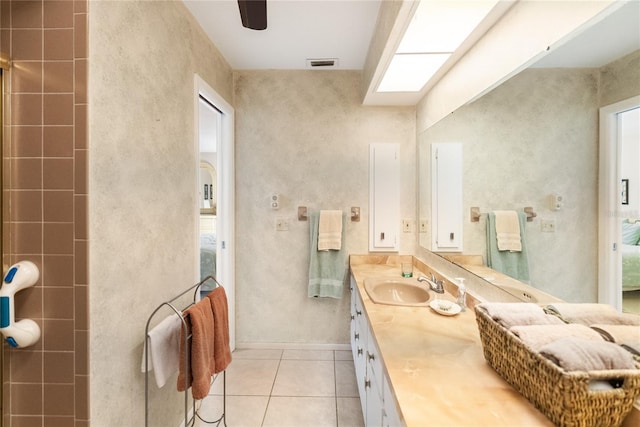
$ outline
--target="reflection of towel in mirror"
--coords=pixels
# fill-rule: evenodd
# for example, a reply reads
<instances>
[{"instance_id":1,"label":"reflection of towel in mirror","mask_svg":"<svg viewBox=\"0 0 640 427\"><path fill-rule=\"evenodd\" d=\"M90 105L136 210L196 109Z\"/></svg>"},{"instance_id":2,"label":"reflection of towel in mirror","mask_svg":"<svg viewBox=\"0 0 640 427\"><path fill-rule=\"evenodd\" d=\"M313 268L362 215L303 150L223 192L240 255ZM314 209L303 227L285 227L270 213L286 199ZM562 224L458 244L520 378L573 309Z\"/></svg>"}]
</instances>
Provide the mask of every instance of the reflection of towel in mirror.
<instances>
[{"instance_id":1,"label":"reflection of towel in mirror","mask_svg":"<svg viewBox=\"0 0 640 427\"><path fill-rule=\"evenodd\" d=\"M189 308L183 314L189 330L191 334L190 345L190 357L189 362L190 372L185 372L184 369L186 353L184 346L184 331L182 334L180 342L180 354L179 373L177 383L178 391L185 391L185 376L188 384L192 387L192 393L194 400L202 399L208 395L210 387L211 378L214 372L214 346L213 315L210 302L205 298Z\"/></svg>"},{"instance_id":2,"label":"reflection of towel in mirror","mask_svg":"<svg viewBox=\"0 0 640 427\"><path fill-rule=\"evenodd\" d=\"M586 326L577 324L566 324L562 323L551 325L529 325L515 326L510 329L512 333L520 338L526 346L535 351L539 351L541 347L554 341L563 338L571 337L599 341L604 340L597 332Z\"/></svg>"},{"instance_id":3,"label":"reflection of towel in mirror","mask_svg":"<svg viewBox=\"0 0 640 427\"><path fill-rule=\"evenodd\" d=\"M318 212L314 212L309 215L310 239L310 253L309 270L308 293L308 297L321 297L342 298L344 281L346 276L346 250L341 250L317 251L319 214ZM346 215L342 214L343 227L342 244L345 244L344 230L346 229L345 224Z\"/></svg>"},{"instance_id":4,"label":"reflection of towel in mirror","mask_svg":"<svg viewBox=\"0 0 640 427\"><path fill-rule=\"evenodd\" d=\"M546 345L540 349L540 354L547 358L562 368L567 371L586 371L620 369L635 369L635 364L631 354L616 344L605 341L597 341L574 338L563 338Z\"/></svg>"},{"instance_id":5,"label":"reflection of towel in mirror","mask_svg":"<svg viewBox=\"0 0 640 427\"><path fill-rule=\"evenodd\" d=\"M213 313L214 323L214 332L213 336L214 346L213 350L214 364L215 368L213 373L218 373L226 369L232 359L230 347L229 331L228 310L227 299L225 291L222 286L218 286L206 296L210 302Z\"/></svg>"},{"instance_id":6,"label":"reflection of towel in mirror","mask_svg":"<svg viewBox=\"0 0 640 427\"><path fill-rule=\"evenodd\" d=\"M507 211L498 210L494 211L495 219L495 226L498 251L522 252L521 235L521 231L517 211Z\"/></svg>"},{"instance_id":7,"label":"reflection of towel in mirror","mask_svg":"<svg viewBox=\"0 0 640 427\"><path fill-rule=\"evenodd\" d=\"M343 214L341 210L321 210L319 219L318 230L317 249L318 251L331 250L340 250L342 243L342 222Z\"/></svg>"},{"instance_id":8,"label":"reflection of towel in mirror","mask_svg":"<svg viewBox=\"0 0 640 427\"><path fill-rule=\"evenodd\" d=\"M517 212L520 232L520 243L521 251L500 250L498 246L496 230L496 216L494 212L487 213L486 232L487 256L487 266L493 269L528 284L529 280L529 268L525 234L526 214L522 212Z\"/></svg>"},{"instance_id":9,"label":"reflection of towel in mirror","mask_svg":"<svg viewBox=\"0 0 640 427\"><path fill-rule=\"evenodd\" d=\"M158 387L163 387L171 376L178 371L180 338L180 333L182 329L182 322L180 317L175 315L169 315L156 326L148 332L147 346L144 347L141 370L145 372L146 365L147 349L148 347L149 369L154 371L155 380Z\"/></svg>"},{"instance_id":10,"label":"reflection of towel in mirror","mask_svg":"<svg viewBox=\"0 0 640 427\"><path fill-rule=\"evenodd\" d=\"M550 314L554 314L569 323L578 323L589 326L595 324L640 325L640 316L623 313L619 313L615 308L607 304L591 303L555 303L546 306L544 310Z\"/></svg>"}]
</instances>

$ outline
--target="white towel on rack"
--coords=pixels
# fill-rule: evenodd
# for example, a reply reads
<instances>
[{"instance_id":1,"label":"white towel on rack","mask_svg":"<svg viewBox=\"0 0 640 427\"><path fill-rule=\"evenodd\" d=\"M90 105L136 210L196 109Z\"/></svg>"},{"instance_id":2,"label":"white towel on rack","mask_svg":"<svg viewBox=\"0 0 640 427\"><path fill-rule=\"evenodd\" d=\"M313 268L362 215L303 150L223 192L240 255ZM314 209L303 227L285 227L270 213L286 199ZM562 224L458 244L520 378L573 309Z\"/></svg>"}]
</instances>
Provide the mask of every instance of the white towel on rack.
<instances>
[{"instance_id":1,"label":"white towel on rack","mask_svg":"<svg viewBox=\"0 0 640 427\"><path fill-rule=\"evenodd\" d=\"M163 387L171 376L178 371L180 340L182 324L182 319L176 315L170 315L161 321L158 325L148 332L149 362L149 369L154 371L156 383L159 388ZM145 373L146 344L143 349L143 356L142 360L141 371Z\"/></svg>"},{"instance_id":2,"label":"white towel on rack","mask_svg":"<svg viewBox=\"0 0 640 427\"><path fill-rule=\"evenodd\" d=\"M343 215L341 210L321 210L320 213L318 229L318 251L335 250L340 250L342 245L342 219Z\"/></svg>"},{"instance_id":3,"label":"white towel on rack","mask_svg":"<svg viewBox=\"0 0 640 427\"><path fill-rule=\"evenodd\" d=\"M501 251L522 252L521 233L518 215L516 211L499 211L494 211L495 215L495 224L498 250Z\"/></svg>"}]
</instances>

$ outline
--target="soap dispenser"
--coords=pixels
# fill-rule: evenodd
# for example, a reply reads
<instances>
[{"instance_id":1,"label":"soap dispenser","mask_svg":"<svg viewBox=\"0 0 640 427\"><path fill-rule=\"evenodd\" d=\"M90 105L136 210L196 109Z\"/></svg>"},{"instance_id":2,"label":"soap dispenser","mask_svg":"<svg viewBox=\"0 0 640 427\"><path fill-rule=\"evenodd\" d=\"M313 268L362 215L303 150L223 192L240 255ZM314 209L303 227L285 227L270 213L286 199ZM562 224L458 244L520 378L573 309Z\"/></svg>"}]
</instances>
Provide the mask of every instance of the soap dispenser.
<instances>
[{"instance_id":1,"label":"soap dispenser","mask_svg":"<svg viewBox=\"0 0 640 427\"><path fill-rule=\"evenodd\" d=\"M457 303L460 307L462 312L466 311L466 291L464 283L465 278L457 278L458 284L458 292Z\"/></svg>"}]
</instances>

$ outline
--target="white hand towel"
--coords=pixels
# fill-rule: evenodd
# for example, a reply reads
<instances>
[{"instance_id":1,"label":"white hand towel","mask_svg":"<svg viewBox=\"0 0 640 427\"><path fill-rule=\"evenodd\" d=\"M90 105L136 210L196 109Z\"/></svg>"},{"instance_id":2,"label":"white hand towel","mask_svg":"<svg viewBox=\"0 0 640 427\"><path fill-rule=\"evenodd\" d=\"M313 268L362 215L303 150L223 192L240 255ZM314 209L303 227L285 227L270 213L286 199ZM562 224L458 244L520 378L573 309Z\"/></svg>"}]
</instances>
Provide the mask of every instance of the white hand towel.
<instances>
[{"instance_id":1,"label":"white hand towel","mask_svg":"<svg viewBox=\"0 0 640 427\"><path fill-rule=\"evenodd\" d=\"M518 214L516 211L494 211L495 217L496 234L498 251L522 252L521 236L521 232L519 223Z\"/></svg>"},{"instance_id":2,"label":"white hand towel","mask_svg":"<svg viewBox=\"0 0 640 427\"><path fill-rule=\"evenodd\" d=\"M318 251L335 250L340 250L342 242L342 210L321 210L319 218L318 235Z\"/></svg>"},{"instance_id":3,"label":"white hand towel","mask_svg":"<svg viewBox=\"0 0 640 427\"><path fill-rule=\"evenodd\" d=\"M178 370L179 358L180 340L182 325L182 319L176 315L171 315L161 321L158 325L148 332L149 360L149 369L154 371L156 383L159 388L164 386L169 378ZM143 353L141 371L145 373L145 363L146 353L143 348Z\"/></svg>"}]
</instances>

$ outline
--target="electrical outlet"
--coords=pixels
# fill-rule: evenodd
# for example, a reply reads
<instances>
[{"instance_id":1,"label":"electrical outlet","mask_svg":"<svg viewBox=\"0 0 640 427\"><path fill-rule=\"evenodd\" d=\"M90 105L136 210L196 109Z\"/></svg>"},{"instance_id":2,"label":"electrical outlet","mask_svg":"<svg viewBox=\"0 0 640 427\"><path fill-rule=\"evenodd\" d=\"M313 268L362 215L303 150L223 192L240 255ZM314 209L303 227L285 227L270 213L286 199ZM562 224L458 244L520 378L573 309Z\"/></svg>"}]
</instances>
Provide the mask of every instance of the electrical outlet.
<instances>
[{"instance_id":1,"label":"electrical outlet","mask_svg":"<svg viewBox=\"0 0 640 427\"><path fill-rule=\"evenodd\" d=\"M275 222L276 226L276 231L288 231L289 229L289 220L285 218L277 218Z\"/></svg>"},{"instance_id":2,"label":"electrical outlet","mask_svg":"<svg viewBox=\"0 0 640 427\"><path fill-rule=\"evenodd\" d=\"M556 231L556 226L555 219L541 219L541 231L544 232L548 232L552 233Z\"/></svg>"},{"instance_id":3,"label":"electrical outlet","mask_svg":"<svg viewBox=\"0 0 640 427\"><path fill-rule=\"evenodd\" d=\"M411 219L403 219L402 222L402 226L403 232L408 233L413 232L414 228L414 221Z\"/></svg>"},{"instance_id":4,"label":"electrical outlet","mask_svg":"<svg viewBox=\"0 0 640 427\"><path fill-rule=\"evenodd\" d=\"M427 231L428 223L426 219L420 219L420 223L419 225L420 229L420 233L426 233Z\"/></svg>"}]
</instances>

